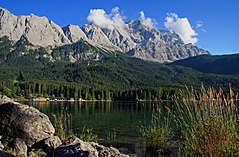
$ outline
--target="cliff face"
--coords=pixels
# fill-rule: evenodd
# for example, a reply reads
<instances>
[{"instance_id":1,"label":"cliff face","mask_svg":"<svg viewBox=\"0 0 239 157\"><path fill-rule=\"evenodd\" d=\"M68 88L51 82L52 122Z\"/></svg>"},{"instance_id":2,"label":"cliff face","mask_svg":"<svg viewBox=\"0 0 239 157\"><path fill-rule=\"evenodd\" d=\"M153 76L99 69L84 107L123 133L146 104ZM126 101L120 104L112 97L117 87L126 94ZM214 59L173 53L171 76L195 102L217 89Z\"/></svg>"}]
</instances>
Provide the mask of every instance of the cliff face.
<instances>
[{"instance_id":1,"label":"cliff face","mask_svg":"<svg viewBox=\"0 0 239 157\"><path fill-rule=\"evenodd\" d=\"M31 44L41 46L43 47L59 45L69 44L70 42L68 38L65 35L61 27L49 20L45 17L39 17L32 14L28 16L16 16L12 14L8 11L4 9L0 9L0 37L7 36L8 36L10 40L14 41L18 41L23 35Z\"/></svg>"},{"instance_id":2,"label":"cliff face","mask_svg":"<svg viewBox=\"0 0 239 157\"><path fill-rule=\"evenodd\" d=\"M126 25L128 26L127 30L131 36L131 37L135 43L136 47L132 49L128 52L127 53L132 56L146 60L156 61L161 62L170 62L181 59L197 55L205 54L209 54L210 53L206 51L190 44L186 45L182 40L177 34L173 32L160 30L152 28L145 27L139 20L132 20Z\"/></svg>"},{"instance_id":3,"label":"cliff face","mask_svg":"<svg viewBox=\"0 0 239 157\"><path fill-rule=\"evenodd\" d=\"M156 28L149 28L142 24L140 20L132 20L124 25L124 27L115 27L111 29L102 28L93 23L88 25L85 25L81 28L75 25L69 25L62 28L45 17L39 17L32 14L28 16L15 16L5 9L0 9L0 37L7 36L11 40L15 42L19 41L23 37L35 46L48 47L55 47L74 43L82 39L90 44L108 51L120 51L141 59L160 62L170 62L189 57L204 54L209 54L209 52L199 48L190 44L184 44L181 38L175 33L167 31L155 29Z\"/></svg>"},{"instance_id":4,"label":"cliff face","mask_svg":"<svg viewBox=\"0 0 239 157\"><path fill-rule=\"evenodd\" d=\"M74 43L75 42L79 41L81 39L87 40L87 38L84 32L83 32L79 26L73 25L69 25L67 26L62 28L64 32L64 33L69 40L69 41Z\"/></svg>"}]
</instances>

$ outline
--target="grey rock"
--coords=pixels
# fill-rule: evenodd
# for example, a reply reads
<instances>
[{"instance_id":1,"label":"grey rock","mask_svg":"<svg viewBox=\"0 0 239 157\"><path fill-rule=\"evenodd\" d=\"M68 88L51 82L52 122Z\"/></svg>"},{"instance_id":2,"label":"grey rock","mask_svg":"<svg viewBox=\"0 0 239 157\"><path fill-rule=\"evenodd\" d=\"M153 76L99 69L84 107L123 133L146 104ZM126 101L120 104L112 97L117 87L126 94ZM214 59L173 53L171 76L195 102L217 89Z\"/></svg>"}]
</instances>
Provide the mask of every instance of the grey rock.
<instances>
[{"instance_id":1,"label":"grey rock","mask_svg":"<svg viewBox=\"0 0 239 157\"><path fill-rule=\"evenodd\" d=\"M180 37L175 33L169 31L165 31L152 28L144 27L139 20L133 20L128 23L128 31L130 34L133 40L137 45L135 48L127 52L131 56L146 60L152 61L163 62L170 62L186 58L193 56L204 54L209 54L209 52L199 48L190 44L185 45Z\"/></svg>"},{"instance_id":2,"label":"grey rock","mask_svg":"<svg viewBox=\"0 0 239 157\"><path fill-rule=\"evenodd\" d=\"M0 37L7 36L13 41L17 41L23 36L31 43L34 45L43 46L43 47L59 45L69 44L70 42L63 32L62 28L53 22L49 20L45 17L39 17L33 14L32 14L28 16L16 16L10 13L8 10L1 8L0 11Z\"/></svg>"},{"instance_id":3,"label":"grey rock","mask_svg":"<svg viewBox=\"0 0 239 157\"><path fill-rule=\"evenodd\" d=\"M122 154L117 149L113 147L103 147L103 149L99 150L99 157L113 157L111 156L116 157L130 157L128 155ZM95 147L99 149L99 145L98 147Z\"/></svg>"},{"instance_id":4,"label":"grey rock","mask_svg":"<svg viewBox=\"0 0 239 157\"><path fill-rule=\"evenodd\" d=\"M52 150L55 149L62 144L62 143L59 137L57 136L52 136L48 138L49 139L44 140L44 144L48 150Z\"/></svg>"},{"instance_id":5,"label":"grey rock","mask_svg":"<svg viewBox=\"0 0 239 157\"><path fill-rule=\"evenodd\" d=\"M4 148L4 146L1 142L0 140L0 150L3 150Z\"/></svg>"},{"instance_id":6,"label":"grey rock","mask_svg":"<svg viewBox=\"0 0 239 157\"><path fill-rule=\"evenodd\" d=\"M99 47L107 49L111 51L121 51L121 49L112 43L110 41L106 35L101 28L94 24L89 24L91 25L84 25L82 28L83 31L86 35L88 39L92 41L95 45L99 46Z\"/></svg>"},{"instance_id":7,"label":"grey rock","mask_svg":"<svg viewBox=\"0 0 239 157\"><path fill-rule=\"evenodd\" d=\"M209 52L192 45L193 44L185 44L180 37L176 33L168 31L160 30L154 28L150 28L145 26L138 20L132 20L126 24L125 27L115 27L112 29L101 28L94 24L86 25L82 28L89 40L90 40L97 45L104 47L104 48L112 51L118 50L140 59L159 62L170 62L186 58L193 56L204 54L209 54Z\"/></svg>"},{"instance_id":8,"label":"grey rock","mask_svg":"<svg viewBox=\"0 0 239 157\"><path fill-rule=\"evenodd\" d=\"M136 46L135 42L131 39L130 35L126 30L126 29L119 27L115 27L115 28L111 30L112 29L102 29L103 31L110 41L112 43L116 46L120 48L122 52L127 52L132 49L136 47Z\"/></svg>"},{"instance_id":9,"label":"grey rock","mask_svg":"<svg viewBox=\"0 0 239 157\"><path fill-rule=\"evenodd\" d=\"M9 150L7 152L11 153L13 155L18 156L22 156L27 157L27 144L26 146L25 141L19 138L18 138L14 140L9 143L8 146Z\"/></svg>"},{"instance_id":10,"label":"grey rock","mask_svg":"<svg viewBox=\"0 0 239 157\"><path fill-rule=\"evenodd\" d=\"M13 103L14 103L14 101L6 96L2 95L0 95L0 105L7 103L10 103L8 102ZM1 135L1 137L0 140L2 137Z\"/></svg>"},{"instance_id":11,"label":"grey rock","mask_svg":"<svg viewBox=\"0 0 239 157\"><path fill-rule=\"evenodd\" d=\"M28 147L30 147L34 144L42 140L46 139L50 137L54 134L55 130L51 123L49 119L46 115L42 113L38 110L33 107L29 107L28 105L24 105L19 103L15 103L9 102L0 105L0 125L2 130L8 134L8 136L15 138L19 138L23 139Z\"/></svg>"},{"instance_id":12,"label":"grey rock","mask_svg":"<svg viewBox=\"0 0 239 157\"><path fill-rule=\"evenodd\" d=\"M121 154L117 149L112 147L108 148L98 144L99 143L91 142L85 142L81 140L76 137L70 137L66 142L57 148L56 149L54 153L54 156L57 157L61 157L65 156L72 157L128 157L128 155Z\"/></svg>"},{"instance_id":13,"label":"grey rock","mask_svg":"<svg viewBox=\"0 0 239 157\"><path fill-rule=\"evenodd\" d=\"M85 34L81 29L79 26L75 25L69 25L65 27L63 27L63 30L66 36L69 40L69 41L73 43L79 41L81 39L88 40Z\"/></svg>"},{"instance_id":14,"label":"grey rock","mask_svg":"<svg viewBox=\"0 0 239 157\"><path fill-rule=\"evenodd\" d=\"M38 156L42 157L46 157L48 155L41 149L35 149L37 150L32 150L28 153L28 157L40 157Z\"/></svg>"},{"instance_id":15,"label":"grey rock","mask_svg":"<svg viewBox=\"0 0 239 157\"><path fill-rule=\"evenodd\" d=\"M0 140L0 151L4 149L4 146L1 142ZM1 141L2 137L0 134L0 139ZM1 95L0 95L0 97L3 97ZM1 104L1 100L0 102ZM0 98L0 99L1 99L1 98Z\"/></svg>"},{"instance_id":16,"label":"grey rock","mask_svg":"<svg viewBox=\"0 0 239 157\"><path fill-rule=\"evenodd\" d=\"M86 142L85 142L81 140L76 137L69 137L66 142L57 148L55 149L54 154L55 157L60 157L67 156L71 157L72 156L76 157L80 156L85 157L83 156L90 157L98 157L98 153L96 149L92 146L91 145L90 143Z\"/></svg>"}]
</instances>

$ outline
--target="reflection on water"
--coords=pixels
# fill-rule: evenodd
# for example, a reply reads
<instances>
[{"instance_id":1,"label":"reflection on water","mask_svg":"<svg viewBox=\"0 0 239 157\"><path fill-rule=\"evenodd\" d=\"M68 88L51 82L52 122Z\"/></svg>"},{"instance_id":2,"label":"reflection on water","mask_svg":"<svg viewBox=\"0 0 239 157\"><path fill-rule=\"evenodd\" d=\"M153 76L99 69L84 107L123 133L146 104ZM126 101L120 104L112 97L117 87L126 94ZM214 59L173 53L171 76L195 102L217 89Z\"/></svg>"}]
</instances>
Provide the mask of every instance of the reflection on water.
<instances>
[{"instance_id":1,"label":"reflection on water","mask_svg":"<svg viewBox=\"0 0 239 157\"><path fill-rule=\"evenodd\" d=\"M93 128L94 132L98 135L100 143L105 143L107 141L107 137L110 133L114 133L115 136L114 141L114 146L116 145L118 147L130 145L136 145L140 142L138 129L140 125L147 123L151 121L152 112L156 104L152 102L81 102L83 103L77 102L28 102L28 104L33 106L37 108L42 112L48 115L52 119L52 113L60 113L63 109L70 113L72 117L72 127L75 133L76 133L84 127L89 128Z\"/></svg>"}]
</instances>

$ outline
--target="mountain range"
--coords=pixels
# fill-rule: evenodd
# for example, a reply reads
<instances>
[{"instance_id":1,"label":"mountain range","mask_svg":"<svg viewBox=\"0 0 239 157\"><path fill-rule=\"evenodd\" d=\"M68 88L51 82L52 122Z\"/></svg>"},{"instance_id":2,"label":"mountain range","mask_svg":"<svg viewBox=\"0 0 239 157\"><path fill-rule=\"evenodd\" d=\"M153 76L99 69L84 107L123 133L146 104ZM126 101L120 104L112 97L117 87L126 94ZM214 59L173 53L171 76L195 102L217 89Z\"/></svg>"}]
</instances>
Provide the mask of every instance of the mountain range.
<instances>
[{"instance_id":1,"label":"mountain range","mask_svg":"<svg viewBox=\"0 0 239 157\"><path fill-rule=\"evenodd\" d=\"M60 27L55 23L45 17L40 17L33 14L26 16L15 16L7 10L1 7L0 12L0 38L7 36L14 44L23 38L31 44L33 49L39 48L41 47L47 50L47 57L54 60L52 53L54 48L61 46L72 44L74 44L79 41L83 41L91 45L108 53L122 52L127 54L130 56L150 61L163 62L170 62L186 58L203 54L209 54L209 52L191 44L185 44L179 36L175 33L170 31L162 30L155 28L150 28L144 25L140 20L136 19L131 20L122 27L116 26L112 28L102 28L94 23L83 25L85 26L80 27L76 25L68 25L64 27ZM77 57L75 50L71 52L65 52L66 56L69 56L68 61L73 62L80 60L89 60L89 57L84 58L84 55L81 57ZM90 58L100 58L95 54L95 56ZM79 52L86 54L85 56L90 56L85 52Z\"/></svg>"},{"instance_id":2,"label":"mountain range","mask_svg":"<svg viewBox=\"0 0 239 157\"><path fill-rule=\"evenodd\" d=\"M199 48L191 44L185 44L179 36L173 32L146 27L140 20L131 20L122 27L102 28L93 23L82 26L70 25L63 27L59 26L45 17L39 17L32 14L28 16L15 16L5 9L0 9L0 94L6 95L10 97L30 98L36 95L49 97L71 97L87 99L101 99L106 97L106 95L114 100L129 100L146 99L147 96L151 100L155 98L168 99L179 89L183 88L185 84L199 89L202 83L206 86L212 86L217 89L220 87L227 89L229 82L238 92L239 74L237 61L239 55L213 56L209 52Z\"/></svg>"}]
</instances>

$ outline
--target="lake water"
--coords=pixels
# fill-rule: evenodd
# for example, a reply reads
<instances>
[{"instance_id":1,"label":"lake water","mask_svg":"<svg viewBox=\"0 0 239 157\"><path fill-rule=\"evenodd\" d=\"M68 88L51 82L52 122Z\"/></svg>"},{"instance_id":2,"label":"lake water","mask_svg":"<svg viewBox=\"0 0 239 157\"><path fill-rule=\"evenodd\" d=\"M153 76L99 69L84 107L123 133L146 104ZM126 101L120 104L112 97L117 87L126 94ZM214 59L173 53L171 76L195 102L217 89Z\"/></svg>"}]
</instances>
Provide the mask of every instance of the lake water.
<instances>
[{"instance_id":1,"label":"lake water","mask_svg":"<svg viewBox=\"0 0 239 157\"><path fill-rule=\"evenodd\" d=\"M152 114L154 106L159 105L154 102L28 102L28 104L34 106L42 112L49 116L52 121L52 113L60 113L62 109L71 114L72 118L72 127L75 133L76 133L83 129L83 127L88 128L93 128L93 131L97 134L99 139L99 143L107 145L113 145L114 147L124 149L123 151L137 154L140 141L139 130L140 125L148 124L152 118ZM113 134L114 138L109 143L109 134Z\"/></svg>"}]
</instances>

